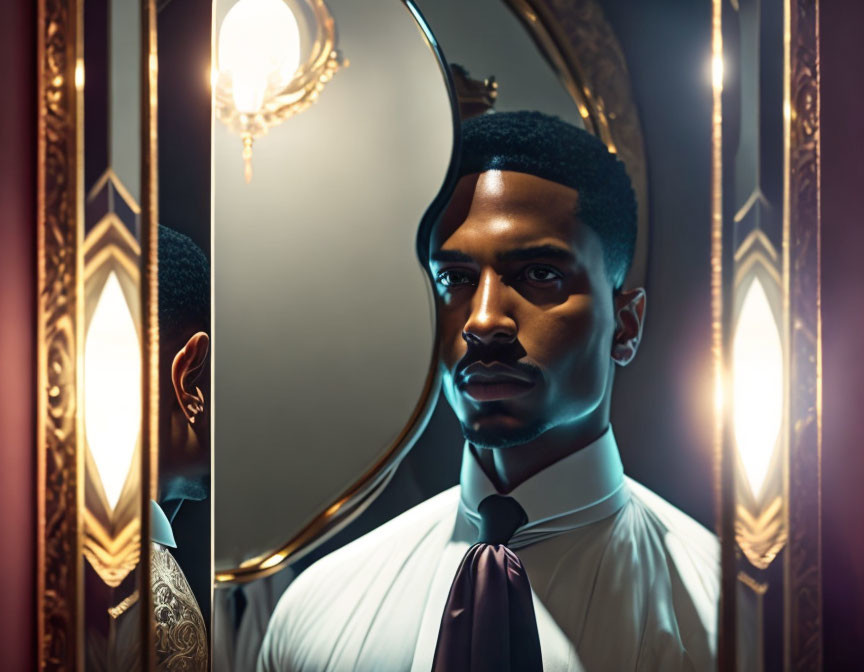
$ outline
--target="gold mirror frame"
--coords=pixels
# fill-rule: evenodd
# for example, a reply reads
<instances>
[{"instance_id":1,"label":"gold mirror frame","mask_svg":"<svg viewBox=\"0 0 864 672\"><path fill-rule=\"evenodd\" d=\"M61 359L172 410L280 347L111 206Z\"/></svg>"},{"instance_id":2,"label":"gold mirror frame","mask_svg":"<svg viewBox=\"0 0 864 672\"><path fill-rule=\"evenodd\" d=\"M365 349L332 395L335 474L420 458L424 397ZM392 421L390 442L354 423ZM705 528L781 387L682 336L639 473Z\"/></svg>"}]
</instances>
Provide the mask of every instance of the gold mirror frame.
<instances>
[{"instance_id":1,"label":"gold mirror frame","mask_svg":"<svg viewBox=\"0 0 864 672\"><path fill-rule=\"evenodd\" d=\"M83 0L39 0L37 12L37 342L36 352L37 408L36 424L37 448L37 669L83 669L85 656L83 563L85 446L81 408L84 310L83 243ZM152 0L142 0L142 230L141 238L142 374L141 513L140 530L150 530L150 499L155 494L158 426L158 341L156 141L156 8ZM141 591L142 669L152 669L152 612L150 591ZM150 577L150 554L144 551L139 559L141 576Z\"/></svg>"},{"instance_id":2,"label":"gold mirror frame","mask_svg":"<svg viewBox=\"0 0 864 672\"><path fill-rule=\"evenodd\" d=\"M820 253L820 85L818 0L784 0L783 145L782 298L787 347L785 366L790 381L785 402L789 429L781 467L785 500L782 520L788 537L783 555L783 657L785 670L817 671L822 669L821 488L822 386L821 264ZM718 531L722 544L722 592L719 619L718 670L736 669L736 593L739 580L736 536L736 474L731 391L728 383L732 356L733 250L729 240L731 228L724 218L723 84L722 80L723 16L738 9L737 0L713 0L712 55L714 62L712 158L712 224L711 271L714 363L718 402L715 418L715 452Z\"/></svg>"}]
</instances>

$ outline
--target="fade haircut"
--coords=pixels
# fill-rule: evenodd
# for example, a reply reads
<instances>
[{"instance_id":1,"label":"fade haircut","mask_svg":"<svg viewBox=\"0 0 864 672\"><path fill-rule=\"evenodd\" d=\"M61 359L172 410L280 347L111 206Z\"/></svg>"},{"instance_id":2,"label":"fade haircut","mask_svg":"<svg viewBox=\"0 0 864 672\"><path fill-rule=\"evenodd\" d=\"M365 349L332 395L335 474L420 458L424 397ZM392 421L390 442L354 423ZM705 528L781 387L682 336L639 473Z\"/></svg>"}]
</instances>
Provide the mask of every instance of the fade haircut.
<instances>
[{"instance_id":1,"label":"fade haircut","mask_svg":"<svg viewBox=\"0 0 864 672\"><path fill-rule=\"evenodd\" d=\"M637 230L637 205L631 182L624 165L597 137L556 117L533 111L518 111L487 114L469 119L463 125L459 177L491 170L500 170L526 173L570 187L578 191L577 217L598 234L602 243L606 272L615 291L621 288L633 259Z\"/></svg>"},{"instance_id":2,"label":"fade haircut","mask_svg":"<svg viewBox=\"0 0 864 672\"><path fill-rule=\"evenodd\" d=\"M210 271L208 261L203 251L187 236L163 225L158 226L158 301L160 336L163 345L185 343L196 331L209 331L210 305ZM163 353L172 357L177 353Z\"/></svg>"}]
</instances>

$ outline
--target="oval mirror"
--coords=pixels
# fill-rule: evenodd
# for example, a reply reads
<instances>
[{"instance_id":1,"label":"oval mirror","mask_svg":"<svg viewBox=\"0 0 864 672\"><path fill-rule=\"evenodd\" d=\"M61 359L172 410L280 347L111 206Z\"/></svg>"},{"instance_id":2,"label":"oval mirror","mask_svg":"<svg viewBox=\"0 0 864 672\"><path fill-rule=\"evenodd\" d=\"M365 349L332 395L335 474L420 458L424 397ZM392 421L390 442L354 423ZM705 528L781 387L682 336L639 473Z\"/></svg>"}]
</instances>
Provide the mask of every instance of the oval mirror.
<instances>
[{"instance_id":1,"label":"oval mirror","mask_svg":"<svg viewBox=\"0 0 864 672\"><path fill-rule=\"evenodd\" d=\"M251 176L244 167L242 138L217 120L213 142L214 179L213 282L215 564L218 581L275 570L288 557L324 538L365 505L386 480L385 464L392 462L423 426L438 389L433 371L433 318L430 288L414 251L418 226L446 181L454 147L454 111L444 64L420 16L408 2L331 0L326 4L338 35L336 60L343 61L312 105L273 128L254 143ZM320 40L312 30L303 38L304 2L289 3L300 24L300 53L314 52ZM226 41L228 11L241 5L227 0L215 2L214 17L218 38ZM224 52L217 38L216 53L225 60Z\"/></svg>"}]
</instances>

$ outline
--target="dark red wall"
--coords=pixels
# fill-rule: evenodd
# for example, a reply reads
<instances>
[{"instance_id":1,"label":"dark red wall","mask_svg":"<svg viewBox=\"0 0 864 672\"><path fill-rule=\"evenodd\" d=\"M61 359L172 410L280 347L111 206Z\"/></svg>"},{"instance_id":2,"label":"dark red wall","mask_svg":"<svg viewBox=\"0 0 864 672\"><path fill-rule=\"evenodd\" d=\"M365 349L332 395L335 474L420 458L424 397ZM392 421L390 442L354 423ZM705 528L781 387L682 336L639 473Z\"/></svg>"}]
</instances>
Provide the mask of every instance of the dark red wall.
<instances>
[{"instance_id":1,"label":"dark red wall","mask_svg":"<svg viewBox=\"0 0 864 672\"><path fill-rule=\"evenodd\" d=\"M864 20L864 3L821 1L822 114L822 203L824 427L823 436L823 524L825 661L827 670L862 669L861 645L864 640L864 412L864 216L861 203L864 196L864 127L861 117L864 106L864 88L860 74L864 71L864 41L860 38Z\"/></svg>"},{"instance_id":2,"label":"dark red wall","mask_svg":"<svg viewBox=\"0 0 864 672\"><path fill-rule=\"evenodd\" d=\"M3 94L0 110L0 606L0 668L14 672L31 669L35 650L35 515L34 358L35 328L35 80L35 3L28 0L4 0L0 5L0 84Z\"/></svg>"}]
</instances>

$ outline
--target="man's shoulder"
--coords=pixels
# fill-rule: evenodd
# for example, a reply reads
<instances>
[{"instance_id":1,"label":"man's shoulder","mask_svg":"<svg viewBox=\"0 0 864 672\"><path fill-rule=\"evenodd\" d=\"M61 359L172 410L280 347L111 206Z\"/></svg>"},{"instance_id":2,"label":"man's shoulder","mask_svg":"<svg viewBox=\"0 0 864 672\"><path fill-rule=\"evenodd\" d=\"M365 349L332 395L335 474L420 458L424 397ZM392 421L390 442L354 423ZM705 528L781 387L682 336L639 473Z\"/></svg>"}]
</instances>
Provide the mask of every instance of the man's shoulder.
<instances>
[{"instance_id":1,"label":"man's shoulder","mask_svg":"<svg viewBox=\"0 0 864 672\"><path fill-rule=\"evenodd\" d=\"M303 572L285 593L314 590L320 586L322 579L331 585L336 581L356 580L357 568L368 563L374 563L380 567L382 562L391 564L394 557L402 558L414 550L437 529L445 528L454 520L459 498L459 486L447 490L415 506L341 548L320 559Z\"/></svg>"},{"instance_id":2,"label":"man's shoulder","mask_svg":"<svg viewBox=\"0 0 864 672\"><path fill-rule=\"evenodd\" d=\"M424 576L434 570L440 553L449 541L459 502L459 490L457 486L426 500L352 542L320 559L299 575L281 597L272 616L262 651L262 659L272 659L277 665L271 669L285 669L285 656L292 658L317 655L342 627L350 627L355 630L360 627L368 605L370 614L381 607L381 600L394 599L403 592L399 586L408 586L415 592Z\"/></svg>"},{"instance_id":3,"label":"man's shoulder","mask_svg":"<svg viewBox=\"0 0 864 672\"><path fill-rule=\"evenodd\" d=\"M653 491L629 477L625 477L634 503L651 522L653 528L664 533L664 541L686 548L702 561L711 565L719 563L719 541L715 534L710 531L700 523Z\"/></svg>"},{"instance_id":4,"label":"man's shoulder","mask_svg":"<svg viewBox=\"0 0 864 672\"><path fill-rule=\"evenodd\" d=\"M655 560L645 566L654 568L644 577L645 588L656 596L658 591L666 593L666 602L675 612L680 636L694 655L710 657L716 630L716 611L720 593L720 548L718 538L700 523L648 488L628 477L627 483L631 493L631 502L628 508L634 534L630 536L630 543L640 546L636 557L651 557ZM691 616L698 613L698 620Z\"/></svg>"}]
</instances>

